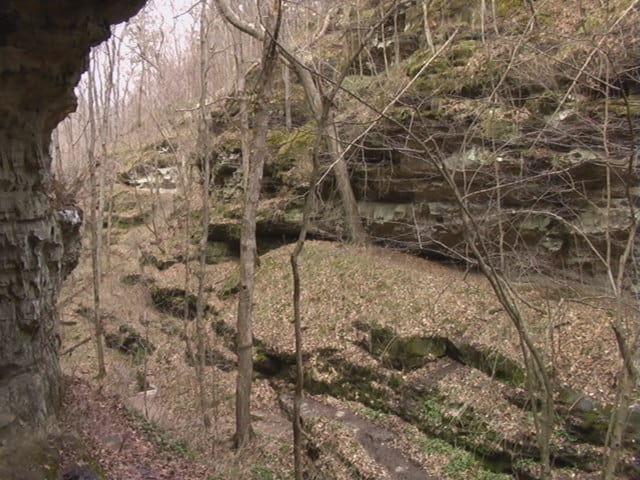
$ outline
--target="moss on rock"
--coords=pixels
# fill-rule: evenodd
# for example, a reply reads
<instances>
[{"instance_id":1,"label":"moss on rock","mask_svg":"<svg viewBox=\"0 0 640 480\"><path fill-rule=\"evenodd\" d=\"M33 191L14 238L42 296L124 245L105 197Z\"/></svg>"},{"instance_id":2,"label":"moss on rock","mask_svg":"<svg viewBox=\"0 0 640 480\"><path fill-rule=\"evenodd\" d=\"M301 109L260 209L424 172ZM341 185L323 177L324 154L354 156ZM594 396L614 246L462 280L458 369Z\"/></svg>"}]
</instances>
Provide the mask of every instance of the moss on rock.
<instances>
[{"instance_id":1,"label":"moss on rock","mask_svg":"<svg viewBox=\"0 0 640 480\"><path fill-rule=\"evenodd\" d=\"M394 334L390 329L384 328L373 328L370 333L370 352L379 357L384 364L388 364L397 369L405 370L420 368L429 362L446 355L448 344L448 339L441 337L423 337L415 335L408 337L400 337Z\"/></svg>"},{"instance_id":2,"label":"moss on rock","mask_svg":"<svg viewBox=\"0 0 640 480\"><path fill-rule=\"evenodd\" d=\"M239 292L240 286L240 274L239 269L235 269L225 280L221 286L217 294L218 298L222 300L226 300Z\"/></svg>"},{"instance_id":3,"label":"moss on rock","mask_svg":"<svg viewBox=\"0 0 640 480\"><path fill-rule=\"evenodd\" d=\"M185 290L177 288L158 288L151 291L151 296L153 303L158 310L171 315L177 318L185 318L192 320L196 317L197 305L197 298L195 295L185 292ZM205 312L209 310L209 306L205 306Z\"/></svg>"}]
</instances>

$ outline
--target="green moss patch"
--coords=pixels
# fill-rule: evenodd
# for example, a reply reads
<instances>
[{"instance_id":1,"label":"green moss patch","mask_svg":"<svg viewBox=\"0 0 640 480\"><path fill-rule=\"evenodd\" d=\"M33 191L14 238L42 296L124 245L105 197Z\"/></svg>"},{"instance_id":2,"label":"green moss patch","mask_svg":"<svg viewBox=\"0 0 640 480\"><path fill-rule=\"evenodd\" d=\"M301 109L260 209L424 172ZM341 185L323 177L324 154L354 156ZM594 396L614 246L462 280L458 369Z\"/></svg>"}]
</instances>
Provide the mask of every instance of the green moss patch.
<instances>
[{"instance_id":1,"label":"green moss patch","mask_svg":"<svg viewBox=\"0 0 640 480\"><path fill-rule=\"evenodd\" d=\"M400 337L388 328L380 327L382 328L373 328L370 332L370 341L367 347L372 354L379 358L383 364L387 364L397 369L414 369L422 367L429 362L446 355L449 342L445 337L425 337L416 335L407 337Z\"/></svg>"},{"instance_id":2,"label":"green moss patch","mask_svg":"<svg viewBox=\"0 0 640 480\"><path fill-rule=\"evenodd\" d=\"M239 292L240 288L240 274L239 269L235 269L227 278L223 283L219 289L217 295L221 300L226 300Z\"/></svg>"},{"instance_id":3,"label":"green moss patch","mask_svg":"<svg viewBox=\"0 0 640 480\"><path fill-rule=\"evenodd\" d=\"M154 306L160 311L181 319L184 318L191 320L195 319L197 311L197 298L195 295L188 293L183 289L175 288L158 288L151 291L151 296ZM207 312L210 310L210 306L205 305L204 311Z\"/></svg>"}]
</instances>

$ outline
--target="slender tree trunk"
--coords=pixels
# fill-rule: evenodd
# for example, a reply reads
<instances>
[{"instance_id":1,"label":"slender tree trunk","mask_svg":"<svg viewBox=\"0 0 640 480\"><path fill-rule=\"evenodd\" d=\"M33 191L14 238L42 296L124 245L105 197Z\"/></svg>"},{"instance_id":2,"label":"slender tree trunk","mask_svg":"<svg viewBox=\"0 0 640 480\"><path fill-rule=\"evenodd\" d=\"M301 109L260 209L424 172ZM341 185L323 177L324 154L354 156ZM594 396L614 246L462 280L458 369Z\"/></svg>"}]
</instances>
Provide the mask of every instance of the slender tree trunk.
<instances>
[{"instance_id":1,"label":"slender tree trunk","mask_svg":"<svg viewBox=\"0 0 640 480\"><path fill-rule=\"evenodd\" d=\"M69 150L67 160L68 165L75 167L76 165L76 147L74 135L74 123L73 116L69 116L65 124L65 128L67 135L67 140L66 140Z\"/></svg>"},{"instance_id":2,"label":"slender tree trunk","mask_svg":"<svg viewBox=\"0 0 640 480\"><path fill-rule=\"evenodd\" d=\"M267 21L267 25L272 24L272 33L264 37L260 78L253 94L255 105L251 159L244 205L244 213L241 230L240 253L240 287L237 322L238 372L236 390L236 445L241 448L250 441L252 434L250 411L251 387L253 367L252 308L256 265L257 261L256 226L257 211L262 182L265 158L267 154L266 140L269 116L268 99L271 91L277 60L277 47L275 42L278 37L281 15L281 0L275 0L271 17Z\"/></svg>"},{"instance_id":3,"label":"slender tree trunk","mask_svg":"<svg viewBox=\"0 0 640 480\"><path fill-rule=\"evenodd\" d=\"M401 59L400 43L400 39L398 27L398 14L397 7L393 14L394 36L394 49L395 63L396 65L400 63ZM383 27L384 30L384 24Z\"/></svg>"},{"instance_id":4,"label":"slender tree trunk","mask_svg":"<svg viewBox=\"0 0 640 480\"><path fill-rule=\"evenodd\" d=\"M294 249L290 258L293 280L293 297L296 365L296 382L293 406L294 465L295 480L300 480L304 479L302 445L303 435L301 421L301 409L303 401L304 379L303 344L301 305L301 294L302 288L298 263L299 257L303 250L316 201L316 191L320 169L320 156L322 152L323 136L330 113L331 99L324 99L321 116L318 122L316 138L312 157L313 165L308 191L303 211L303 219L301 229Z\"/></svg>"},{"instance_id":5,"label":"slender tree trunk","mask_svg":"<svg viewBox=\"0 0 640 480\"><path fill-rule=\"evenodd\" d=\"M343 207L346 227L349 239L355 244L362 244L366 243L366 237L360 216L356 199L351 184L347 165L343 153L333 115L329 112L328 117L323 123L325 131L321 133L325 139L327 148L334 161L333 170ZM322 118L323 100L320 90L314 81L310 73L303 65L296 63L294 66L307 96L311 108L318 123Z\"/></svg>"},{"instance_id":6,"label":"slender tree trunk","mask_svg":"<svg viewBox=\"0 0 640 480\"><path fill-rule=\"evenodd\" d=\"M302 447L303 435L301 421L301 410L303 399L304 378L303 345L301 310L301 284L298 260L302 252L315 202L315 185L318 175L317 162L314 161L314 166L309 189L305 203L302 226L296 245L290 259L293 277L293 296L296 366L296 382L293 406L294 465L295 480L303 480L303 456Z\"/></svg>"},{"instance_id":7,"label":"slender tree trunk","mask_svg":"<svg viewBox=\"0 0 640 480\"><path fill-rule=\"evenodd\" d=\"M535 30L538 28L538 24L536 10L532 0L525 0L526 3L529 9L532 21L531 24L531 30Z\"/></svg>"},{"instance_id":8,"label":"slender tree trunk","mask_svg":"<svg viewBox=\"0 0 640 480\"><path fill-rule=\"evenodd\" d=\"M197 358L195 364L200 408L204 426L209 427L211 423L207 410L207 405L205 383L205 368L206 352L204 322L204 294L206 267L206 258L208 242L209 210L210 181L211 177L211 165L205 142L206 130L207 65L207 22L206 18L207 0L201 0L200 34L199 38L200 52L200 89L198 131L197 146L196 145L197 154L203 163L202 204L202 235L200 241L200 250L196 315L196 342Z\"/></svg>"},{"instance_id":9,"label":"slender tree trunk","mask_svg":"<svg viewBox=\"0 0 640 480\"><path fill-rule=\"evenodd\" d=\"M424 0L423 7L423 21L424 29L427 45L432 53L435 53L435 47L430 26L429 13L429 7L432 0Z\"/></svg>"},{"instance_id":10,"label":"slender tree trunk","mask_svg":"<svg viewBox=\"0 0 640 480\"><path fill-rule=\"evenodd\" d=\"M290 131L292 128L292 117L291 94L291 89L290 72L289 67L285 64L283 67L283 73L284 93L285 97L284 99L285 121L285 125L286 129Z\"/></svg>"},{"instance_id":11,"label":"slender tree trunk","mask_svg":"<svg viewBox=\"0 0 640 480\"><path fill-rule=\"evenodd\" d=\"M116 181L111 181L109 185L108 202L107 201L106 222L105 249L105 265L107 271L111 271L111 254L112 238L113 218L113 214L115 202L114 185Z\"/></svg>"},{"instance_id":12,"label":"slender tree trunk","mask_svg":"<svg viewBox=\"0 0 640 480\"><path fill-rule=\"evenodd\" d=\"M112 98L116 89L114 83L115 66L117 61L115 56L116 52L115 46L112 39L105 44L107 60L103 89L104 94L102 107L101 132L101 165L106 166L107 170L102 169L102 174L100 176L100 205L99 210L104 214L104 205L105 201L104 186L105 177L104 172L108 171L112 171L108 154L108 142L112 140L111 131L110 116L112 112ZM105 241L106 263L106 270L110 271L111 226L113 195L113 187L114 179L111 175L108 180L109 190L109 197ZM102 231L102 222L101 224L101 233Z\"/></svg>"},{"instance_id":13,"label":"slender tree trunk","mask_svg":"<svg viewBox=\"0 0 640 480\"><path fill-rule=\"evenodd\" d=\"M345 215L346 230L351 241L357 244L365 243L366 239L364 229L361 222L355 197L350 181L347 165L341 152L341 146L337 137L337 129L334 121L331 119L326 122L328 132L326 136L328 144L327 148L334 159L334 172ZM314 78L309 68L301 63L295 56L285 49L279 48L278 52L296 73L303 87L311 109L316 120L321 119L323 101L320 87L315 83ZM257 29L252 25L243 22L234 14L223 0L215 0L217 8L227 21L243 32L259 40L264 41L265 37L264 31ZM363 39L358 31L361 42L353 57L347 59L342 68L341 74L342 78L336 83L341 84L350 67L359 57L364 45L378 28L379 24L368 32ZM394 10L388 10L383 20L388 18Z\"/></svg>"},{"instance_id":14,"label":"slender tree trunk","mask_svg":"<svg viewBox=\"0 0 640 480\"><path fill-rule=\"evenodd\" d=\"M354 194L346 161L345 162L342 146L338 137L338 133L334 118L331 113L327 126L328 131L326 137L332 157L336 159L334 169L334 173L344 212L348 235L351 242L357 245L362 245L366 243L366 235L361 220L357 202Z\"/></svg>"},{"instance_id":15,"label":"slender tree trunk","mask_svg":"<svg viewBox=\"0 0 640 480\"><path fill-rule=\"evenodd\" d=\"M242 182L243 192L246 192L249 175L250 147L249 111L246 87L246 74L244 64L244 49L240 38L235 37L240 36L232 33L235 53L234 57L236 76L236 94L239 100L239 112L241 136L242 164Z\"/></svg>"},{"instance_id":16,"label":"slender tree trunk","mask_svg":"<svg viewBox=\"0 0 640 480\"><path fill-rule=\"evenodd\" d=\"M94 303L93 318L98 369L98 377L104 377L106 373L103 344L103 325L101 313L101 269L100 265L102 216L100 209L100 183L101 171L100 164L97 160L95 152L96 134L95 89L93 72L89 69L88 76L89 139L87 153L89 162L90 184L90 212L92 269L93 279L93 299Z\"/></svg>"},{"instance_id":17,"label":"slender tree trunk","mask_svg":"<svg viewBox=\"0 0 640 480\"><path fill-rule=\"evenodd\" d=\"M623 355L623 365L618 375L618 380L616 406L611 418L607 434L605 457L605 462L602 476L603 480L613 480L617 478L617 469L620 459L623 447L623 442L624 434L627 424L630 410L633 403L633 391L637 381L637 374L633 365L635 359ZM621 343L627 343L626 339L623 334L618 334L621 330L618 324L616 332L620 349L625 350L630 353L631 350L628 345L622 346Z\"/></svg>"},{"instance_id":18,"label":"slender tree trunk","mask_svg":"<svg viewBox=\"0 0 640 480\"><path fill-rule=\"evenodd\" d=\"M191 222L191 204L188 196L191 189L191 168L185 160L183 163L183 178L184 212L185 216L183 240L184 289L185 293L185 297L183 315L183 330L185 341L185 346L187 358L195 365L196 360L194 356L191 340L189 336L188 319L189 321L189 304L186 297L189 287L191 270L189 264L189 251L191 232L190 224Z\"/></svg>"},{"instance_id":19,"label":"slender tree trunk","mask_svg":"<svg viewBox=\"0 0 640 480\"><path fill-rule=\"evenodd\" d=\"M500 167L499 163L496 159L494 162L494 172L496 180L496 194L497 210L498 232L498 240L499 262L500 271L504 273L505 271L504 232L502 205L502 197L500 173Z\"/></svg>"},{"instance_id":20,"label":"slender tree trunk","mask_svg":"<svg viewBox=\"0 0 640 480\"><path fill-rule=\"evenodd\" d=\"M360 0L357 0L355 9L356 15L356 19L357 37L360 44L362 43L361 34L361 24L362 26L361 17L361 9ZM364 66L361 53L359 53L358 56L359 75L361 76L364 75Z\"/></svg>"},{"instance_id":21,"label":"slender tree trunk","mask_svg":"<svg viewBox=\"0 0 640 480\"><path fill-rule=\"evenodd\" d=\"M491 0L491 5L492 19L494 31L495 35L499 35L498 24L497 12L496 7L496 0Z\"/></svg>"},{"instance_id":22,"label":"slender tree trunk","mask_svg":"<svg viewBox=\"0 0 640 480\"><path fill-rule=\"evenodd\" d=\"M136 125L139 129L142 125L142 107L144 92L144 84L146 80L146 62L142 61L141 64L141 75L139 80L138 89L138 93L136 113Z\"/></svg>"},{"instance_id":23,"label":"slender tree trunk","mask_svg":"<svg viewBox=\"0 0 640 480\"><path fill-rule=\"evenodd\" d=\"M486 4L486 0L481 0L480 5L480 13L481 35L481 39L484 44L486 40L485 24Z\"/></svg>"}]
</instances>

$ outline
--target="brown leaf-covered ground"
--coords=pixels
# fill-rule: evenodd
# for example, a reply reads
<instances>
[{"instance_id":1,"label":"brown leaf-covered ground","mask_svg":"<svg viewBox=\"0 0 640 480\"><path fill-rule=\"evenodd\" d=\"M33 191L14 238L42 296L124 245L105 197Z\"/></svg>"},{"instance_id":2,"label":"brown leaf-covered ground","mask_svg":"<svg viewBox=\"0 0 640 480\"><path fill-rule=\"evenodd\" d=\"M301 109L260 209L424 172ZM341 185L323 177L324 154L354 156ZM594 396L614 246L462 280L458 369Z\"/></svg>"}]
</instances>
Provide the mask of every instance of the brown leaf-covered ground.
<instances>
[{"instance_id":1,"label":"brown leaf-covered ground","mask_svg":"<svg viewBox=\"0 0 640 480\"><path fill-rule=\"evenodd\" d=\"M91 470L103 478L117 480L198 480L207 478L207 467L195 461L170 450L171 443L151 442L152 432L145 432L144 425L140 420L136 421L132 412L126 408L118 397L99 391L87 382L78 378L67 377L66 382L63 415L60 419L66 434L62 435L63 443L60 473L62 477L71 477L72 472ZM177 444L172 447L177 451Z\"/></svg>"},{"instance_id":2,"label":"brown leaf-covered ground","mask_svg":"<svg viewBox=\"0 0 640 480\"><path fill-rule=\"evenodd\" d=\"M292 478L291 424L279 404L279 393L268 379L254 380L252 410L256 437L249 450L233 451L235 369L206 368L205 389L207 411L213 422L209 428L203 425L194 370L186 361L184 334L194 342L194 324L156 310L149 294L153 288L185 288L185 267L180 263L163 270L139 262L144 251L169 260L182 254L181 231L163 227L155 237L145 225L115 232L109 267L103 280L103 307L106 332L116 332L122 324L132 327L157 347L153 354L139 359L107 348L108 377L95 382L95 347L89 341L62 358L63 369L72 377L64 420L79 430L89 453L86 457L103 466L106 479L182 478L267 480ZM336 243L309 241L302 257L304 339L309 371L314 370L316 353L322 349L335 349L352 363L373 368L377 361L359 346L358 323L390 327L399 335L438 335L454 337L489 346L520 363L521 359L515 332L482 276L382 248L355 248ZM516 285L524 300L539 310L524 307L535 340L548 349L559 382L604 401L611 401L618 363L615 342L609 325L612 308L591 293L589 285L538 284L531 282ZM369 410L360 404L324 395L314 398L326 405L361 416L396 434L393 447L429 474L444 480L505 479L505 475L478 477L478 464L464 452L428 436L400 418ZM254 327L256 337L274 351L291 354L293 346L289 245L263 255L257 278ZM381 469L357 440L357 435L349 425L321 418L308 429L319 451L308 464L311 479L381 478ZM508 438L519 434L524 423L522 412L497 401L499 386L478 371L461 371L437 382L461 405L473 400L474 407L486 414L489 424ZM90 263L84 260L67 283L61 299L63 350L87 338L93 330L83 311L92 306ZM206 301L211 308L205 322L207 347L232 365L236 357L212 326L216 321L235 324L236 297L222 300L216 295L237 267L232 261L206 267ZM196 262L189 263L188 291L196 292ZM138 392L141 377L156 387L146 399ZM429 367L403 376L408 382L416 375L428 375ZM128 275L139 275L140 282L132 285L122 281ZM166 196L164 207L168 213L174 209L172 196ZM468 469L453 474L454 461ZM567 473L558 472L558 478L585 478ZM148 440L161 438L162 449ZM312 372L318 379L332 372ZM161 241L163 252L154 245Z\"/></svg>"}]
</instances>

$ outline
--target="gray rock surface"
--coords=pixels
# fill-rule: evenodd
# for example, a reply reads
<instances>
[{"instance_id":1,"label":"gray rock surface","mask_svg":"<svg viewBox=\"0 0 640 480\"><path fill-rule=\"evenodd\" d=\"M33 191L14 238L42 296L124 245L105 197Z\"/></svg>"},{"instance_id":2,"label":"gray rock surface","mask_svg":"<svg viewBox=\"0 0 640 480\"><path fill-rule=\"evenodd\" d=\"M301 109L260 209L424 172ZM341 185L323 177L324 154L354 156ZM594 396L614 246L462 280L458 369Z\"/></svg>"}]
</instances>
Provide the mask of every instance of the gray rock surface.
<instances>
[{"instance_id":1,"label":"gray rock surface","mask_svg":"<svg viewBox=\"0 0 640 480\"><path fill-rule=\"evenodd\" d=\"M89 47L109 37L109 24L122 21L136 12L143 4L142 0L26 2L21 0L8 0L0 3L0 417L0 441L25 433L31 434L47 426L54 417L61 400L61 381L58 363L57 318L55 306L61 283L77 262L79 218L65 205L54 205L50 172L51 159L48 154L51 132L60 120L75 109L76 102L73 90L87 66Z\"/></svg>"}]
</instances>

